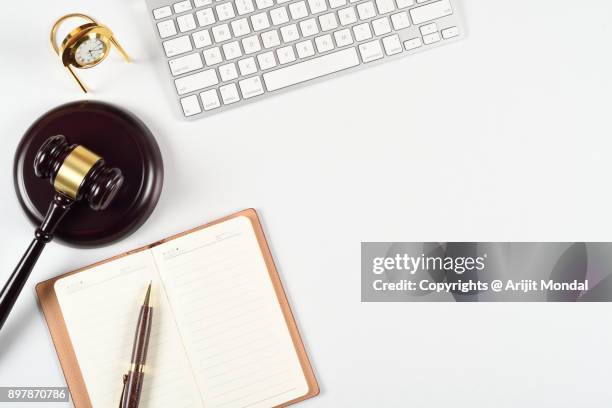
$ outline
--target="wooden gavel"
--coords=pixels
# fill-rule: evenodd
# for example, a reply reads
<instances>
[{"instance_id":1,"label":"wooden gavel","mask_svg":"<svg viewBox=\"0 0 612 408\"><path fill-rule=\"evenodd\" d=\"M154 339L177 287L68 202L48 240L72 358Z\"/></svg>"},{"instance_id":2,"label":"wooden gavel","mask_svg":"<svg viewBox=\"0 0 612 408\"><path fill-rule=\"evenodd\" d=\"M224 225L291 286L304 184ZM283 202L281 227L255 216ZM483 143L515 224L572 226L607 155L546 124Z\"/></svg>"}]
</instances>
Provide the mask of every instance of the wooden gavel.
<instances>
[{"instance_id":1,"label":"wooden gavel","mask_svg":"<svg viewBox=\"0 0 612 408\"><path fill-rule=\"evenodd\" d=\"M70 145L64 136L58 135L48 138L39 149L34 159L34 170L37 177L49 179L56 192L46 214L45 218L35 232L35 237L21 259L0 293L0 330L4 324L41 253L46 244L51 241L56 228L75 202L85 200L94 211L104 210L108 207L116 196L124 181L121 170L106 166L104 159L82 146L74 144Z\"/></svg>"}]
</instances>

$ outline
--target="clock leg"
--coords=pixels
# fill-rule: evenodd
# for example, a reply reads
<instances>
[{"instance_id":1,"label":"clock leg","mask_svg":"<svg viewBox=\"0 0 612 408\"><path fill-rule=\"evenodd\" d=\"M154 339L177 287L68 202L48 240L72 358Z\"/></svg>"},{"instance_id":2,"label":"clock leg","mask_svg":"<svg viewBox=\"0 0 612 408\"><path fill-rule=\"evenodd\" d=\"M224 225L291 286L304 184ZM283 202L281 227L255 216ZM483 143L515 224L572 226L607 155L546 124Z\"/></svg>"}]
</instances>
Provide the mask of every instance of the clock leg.
<instances>
[{"instance_id":1,"label":"clock leg","mask_svg":"<svg viewBox=\"0 0 612 408\"><path fill-rule=\"evenodd\" d=\"M130 63L130 59L128 55L125 51L120 45L117 41L113 35L110 39L110 40L115 46L121 55L122 55L126 62Z\"/></svg>"},{"instance_id":2,"label":"clock leg","mask_svg":"<svg viewBox=\"0 0 612 408\"><path fill-rule=\"evenodd\" d=\"M88 91L86 87L85 86L74 72L70 66L66 66L66 67L72 76L78 84L84 93L87 93Z\"/></svg>"}]
</instances>

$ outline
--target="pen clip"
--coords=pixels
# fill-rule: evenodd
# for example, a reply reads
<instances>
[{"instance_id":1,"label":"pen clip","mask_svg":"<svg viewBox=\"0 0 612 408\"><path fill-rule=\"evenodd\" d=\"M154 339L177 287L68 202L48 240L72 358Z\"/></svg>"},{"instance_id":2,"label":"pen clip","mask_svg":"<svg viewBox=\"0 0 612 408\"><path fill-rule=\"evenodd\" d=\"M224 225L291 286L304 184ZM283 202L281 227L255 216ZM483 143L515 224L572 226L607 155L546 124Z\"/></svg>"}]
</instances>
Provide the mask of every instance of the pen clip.
<instances>
[{"instance_id":1,"label":"pen clip","mask_svg":"<svg viewBox=\"0 0 612 408\"><path fill-rule=\"evenodd\" d=\"M128 376L126 373L123 377L123 387L121 397L120 396L119 408L123 408L123 400L127 384Z\"/></svg>"}]
</instances>

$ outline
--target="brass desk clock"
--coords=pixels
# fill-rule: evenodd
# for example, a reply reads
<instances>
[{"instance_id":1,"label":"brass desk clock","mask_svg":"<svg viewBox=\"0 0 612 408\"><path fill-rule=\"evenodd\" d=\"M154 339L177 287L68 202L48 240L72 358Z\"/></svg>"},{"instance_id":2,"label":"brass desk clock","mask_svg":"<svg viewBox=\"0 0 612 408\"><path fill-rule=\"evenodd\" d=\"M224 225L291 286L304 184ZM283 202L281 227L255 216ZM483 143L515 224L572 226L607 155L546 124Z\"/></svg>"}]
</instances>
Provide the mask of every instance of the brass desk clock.
<instances>
[{"instance_id":1,"label":"brass desk clock","mask_svg":"<svg viewBox=\"0 0 612 408\"><path fill-rule=\"evenodd\" d=\"M72 13L59 18L54 24L51 31L50 38L51 44L54 50L62 60L63 65L65 66L83 91L87 94L87 89L83 83L74 72L73 68L84 69L94 67L105 59L109 53L111 44L115 46L126 62L130 62L129 57L117 41L109 28L99 23L94 19L84 14L78 13ZM59 47L56 40L57 30L62 23L69 18L80 18L88 22L73 29L65 38Z\"/></svg>"}]
</instances>

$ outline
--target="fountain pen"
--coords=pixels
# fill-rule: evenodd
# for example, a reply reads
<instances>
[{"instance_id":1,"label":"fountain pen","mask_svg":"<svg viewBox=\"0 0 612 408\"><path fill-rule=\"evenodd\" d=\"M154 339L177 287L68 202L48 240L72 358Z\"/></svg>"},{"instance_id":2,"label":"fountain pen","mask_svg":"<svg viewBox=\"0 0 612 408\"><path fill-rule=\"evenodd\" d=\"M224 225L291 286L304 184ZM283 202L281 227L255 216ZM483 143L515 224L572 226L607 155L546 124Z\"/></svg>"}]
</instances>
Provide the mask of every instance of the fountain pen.
<instances>
[{"instance_id":1,"label":"fountain pen","mask_svg":"<svg viewBox=\"0 0 612 408\"><path fill-rule=\"evenodd\" d=\"M119 408L137 408L139 404L144 378L144 370L152 323L152 315L153 309L150 303L151 293L151 283L149 283L143 304L141 308L137 324L132 352L131 363L128 373L123 376L123 390L120 403Z\"/></svg>"}]
</instances>

